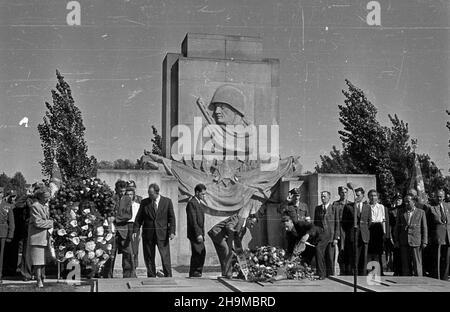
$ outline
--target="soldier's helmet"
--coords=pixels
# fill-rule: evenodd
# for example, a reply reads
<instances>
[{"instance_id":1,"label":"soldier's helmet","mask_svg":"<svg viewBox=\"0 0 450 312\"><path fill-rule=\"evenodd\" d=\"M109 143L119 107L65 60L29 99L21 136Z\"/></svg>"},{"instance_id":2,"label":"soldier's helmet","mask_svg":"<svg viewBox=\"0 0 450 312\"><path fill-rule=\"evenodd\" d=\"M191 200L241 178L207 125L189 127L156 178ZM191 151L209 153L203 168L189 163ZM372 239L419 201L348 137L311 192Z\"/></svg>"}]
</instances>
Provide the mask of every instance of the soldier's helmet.
<instances>
[{"instance_id":1,"label":"soldier's helmet","mask_svg":"<svg viewBox=\"0 0 450 312\"><path fill-rule=\"evenodd\" d=\"M244 116L245 108L245 97L243 93L240 89L230 85L222 85L216 90L211 100L211 102L208 108L213 111L214 111L217 104L222 103L227 104L230 106L238 113L242 116Z\"/></svg>"}]
</instances>

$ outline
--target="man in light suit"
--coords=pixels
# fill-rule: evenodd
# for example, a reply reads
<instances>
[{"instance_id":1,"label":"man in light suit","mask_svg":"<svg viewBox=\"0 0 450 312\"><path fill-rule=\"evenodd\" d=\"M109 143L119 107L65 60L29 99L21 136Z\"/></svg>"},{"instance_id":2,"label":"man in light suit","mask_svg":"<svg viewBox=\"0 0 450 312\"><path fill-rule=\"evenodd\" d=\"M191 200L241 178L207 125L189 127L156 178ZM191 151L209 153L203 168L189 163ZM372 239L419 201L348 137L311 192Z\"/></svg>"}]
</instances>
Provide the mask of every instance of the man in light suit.
<instances>
[{"instance_id":1,"label":"man in light suit","mask_svg":"<svg viewBox=\"0 0 450 312\"><path fill-rule=\"evenodd\" d=\"M149 186L148 192L149 197L142 200L139 210L134 223L133 237L135 238L142 225L142 236L144 259L146 264L148 277L156 277L155 254L155 248L157 245L160 254L165 277L172 277L169 240L171 240L175 237L176 227L175 215L172 200L159 194L160 188L155 182Z\"/></svg>"},{"instance_id":2,"label":"man in light suit","mask_svg":"<svg viewBox=\"0 0 450 312\"><path fill-rule=\"evenodd\" d=\"M355 189L355 203L345 205L342 218L342 226L345 232L345 248L344 252L346 255L346 259L351 259L346 265L346 275L350 275L353 269L355 261L354 252L354 235L353 231L355 215L354 212L356 208L356 222L357 228L356 232L357 248L357 253L356 262L358 270L358 275L367 275L366 272L368 249L368 244L370 237L369 227L371 223L371 207L367 202L363 202L365 192L362 187Z\"/></svg>"},{"instance_id":3,"label":"man in light suit","mask_svg":"<svg viewBox=\"0 0 450 312\"><path fill-rule=\"evenodd\" d=\"M189 277L201 277L206 254L206 251L204 243L205 239L204 220L204 211L206 207L205 198L206 190L206 186L202 184L197 184L194 190L196 194L189 201L186 207L187 221L187 236L190 241L192 254L191 256Z\"/></svg>"},{"instance_id":4,"label":"man in light suit","mask_svg":"<svg viewBox=\"0 0 450 312\"><path fill-rule=\"evenodd\" d=\"M438 205L431 207L428 215L429 217L428 222L430 226L430 243L431 259L432 263L431 267L432 271L432 277L444 280L448 280L449 276L450 254L450 203L445 202L445 194L444 190L438 190L437 195Z\"/></svg>"},{"instance_id":5,"label":"man in light suit","mask_svg":"<svg viewBox=\"0 0 450 312\"><path fill-rule=\"evenodd\" d=\"M220 222L211 228L208 232L208 234L212 240L216 249L221 267L222 277L228 278L232 277L233 250L242 249L242 239L246 232L247 228L252 228L257 221L256 217L253 213L246 218L239 215L239 213L236 213Z\"/></svg>"},{"instance_id":6,"label":"man in light suit","mask_svg":"<svg viewBox=\"0 0 450 312\"><path fill-rule=\"evenodd\" d=\"M415 207L414 194L409 193L405 196L404 203L404 207L398 213L396 222L395 239L395 245L400 248L401 266L401 276L423 276L422 263L422 250L427 246L428 238L427 220L423 210Z\"/></svg>"},{"instance_id":7,"label":"man in light suit","mask_svg":"<svg viewBox=\"0 0 450 312\"><path fill-rule=\"evenodd\" d=\"M314 220L313 222L318 232L318 241L316 247L316 253L317 273L321 280L329 276L334 274L334 266L333 262L334 256L334 249L337 245L339 239L340 225L338 212L335 208L335 206L331 204L330 200L331 194L327 191L323 191L321 194L322 205L316 206L314 214Z\"/></svg>"}]
</instances>

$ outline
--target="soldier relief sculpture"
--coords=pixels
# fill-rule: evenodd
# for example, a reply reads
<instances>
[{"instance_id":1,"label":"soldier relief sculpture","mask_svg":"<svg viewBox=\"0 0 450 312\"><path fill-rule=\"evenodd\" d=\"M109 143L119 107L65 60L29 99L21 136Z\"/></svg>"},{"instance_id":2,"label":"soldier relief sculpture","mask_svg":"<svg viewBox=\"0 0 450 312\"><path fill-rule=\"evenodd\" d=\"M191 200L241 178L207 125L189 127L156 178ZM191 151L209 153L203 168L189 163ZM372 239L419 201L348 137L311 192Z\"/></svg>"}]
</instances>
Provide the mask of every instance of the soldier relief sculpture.
<instances>
[{"instance_id":1,"label":"soldier relief sculpture","mask_svg":"<svg viewBox=\"0 0 450 312\"><path fill-rule=\"evenodd\" d=\"M245 115L249 104L244 92L236 86L228 84L223 84L216 88L209 103L205 104L204 99L198 96L195 105L197 110L203 114L201 139L193 139L197 143L192 154L184 153L181 158L174 157L173 151L170 159L146 152L142 159L156 167L158 163L164 165L159 167L178 179L181 194L192 196L191 191L197 183L204 183L207 187L206 201L212 210L226 212L235 212L239 210L244 217L251 212L256 212L270 195L272 186L283 176L290 175L298 166L297 159L291 158L280 160L278 154L266 157L263 161L258 148L262 141L261 138L267 139L267 132L262 137L255 125ZM185 137L184 134L178 137Z\"/></svg>"}]
</instances>

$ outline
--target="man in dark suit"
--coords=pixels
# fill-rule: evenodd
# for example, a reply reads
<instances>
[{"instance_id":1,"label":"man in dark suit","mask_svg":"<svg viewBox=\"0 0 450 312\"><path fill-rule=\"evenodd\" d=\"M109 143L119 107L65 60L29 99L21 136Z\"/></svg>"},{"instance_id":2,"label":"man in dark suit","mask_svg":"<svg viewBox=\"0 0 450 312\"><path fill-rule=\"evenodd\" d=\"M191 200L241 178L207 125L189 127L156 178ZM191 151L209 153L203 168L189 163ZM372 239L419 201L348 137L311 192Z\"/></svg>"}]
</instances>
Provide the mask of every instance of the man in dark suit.
<instances>
[{"instance_id":1,"label":"man in dark suit","mask_svg":"<svg viewBox=\"0 0 450 312\"><path fill-rule=\"evenodd\" d=\"M390 208L388 214L389 212L389 219L392 241L395 236L396 222L398 213L403 207L403 199L400 193L397 193L394 198L394 202ZM401 265L400 256L400 249L393 244L388 244L388 250L387 255L388 259L388 263L392 265L393 275L396 276L400 276Z\"/></svg>"},{"instance_id":2,"label":"man in dark suit","mask_svg":"<svg viewBox=\"0 0 450 312\"><path fill-rule=\"evenodd\" d=\"M430 208L429 218L430 232L430 245L432 268L431 274L433 278L448 280L449 275L450 255L450 227L449 223L450 219L450 204L445 201L445 194L444 190L438 190L437 194L438 204Z\"/></svg>"},{"instance_id":3,"label":"man in dark suit","mask_svg":"<svg viewBox=\"0 0 450 312\"><path fill-rule=\"evenodd\" d=\"M314 213L314 220L313 222L318 232L318 239L316 247L316 252L317 274L319 275L319 279L324 279L324 278L334 274L334 265L333 261L334 257L334 248L337 244L339 239L339 230L340 226L338 213L334 206L330 202L331 193L327 191L323 191L321 194L322 205L316 206Z\"/></svg>"},{"instance_id":4,"label":"man in dark suit","mask_svg":"<svg viewBox=\"0 0 450 312\"><path fill-rule=\"evenodd\" d=\"M345 274L345 269L346 263L350 263L350 259L346 259L344 251L345 246L344 241L345 243L345 233L344 228L342 225L342 220L343 212L345 205L349 204L350 206L354 204L348 200L348 188L344 186L339 186L338 188L339 200L333 202L334 209L337 211L339 223L339 237L338 242L339 254L339 258L338 260L340 268L341 274Z\"/></svg>"},{"instance_id":5,"label":"man in dark suit","mask_svg":"<svg viewBox=\"0 0 450 312\"><path fill-rule=\"evenodd\" d=\"M155 247L156 245L161 256L163 271L165 277L172 277L169 240L171 240L175 237L176 225L175 215L172 200L159 194L160 188L155 182L149 186L148 192L149 197L142 200L139 210L134 223L133 235L135 238L142 225L142 236L144 259L146 264L148 277L156 277L155 254Z\"/></svg>"},{"instance_id":6,"label":"man in dark suit","mask_svg":"<svg viewBox=\"0 0 450 312\"><path fill-rule=\"evenodd\" d=\"M426 217L424 211L415 207L414 195L409 193L405 196L404 203L404 208L400 210L397 216L395 234L395 245L399 247L402 267L401 268L401 276L423 276L422 265L422 250L426 247L428 240L428 233Z\"/></svg>"},{"instance_id":7,"label":"man in dark suit","mask_svg":"<svg viewBox=\"0 0 450 312\"><path fill-rule=\"evenodd\" d=\"M233 249L242 249L242 239L246 232L247 228L252 228L257 220L255 215L251 214L246 219L238 214L240 213L236 213L220 222L211 228L208 232L208 234L212 240L218 255L222 273L222 277L232 278Z\"/></svg>"},{"instance_id":8,"label":"man in dark suit","mask_svg":"<svg viewBox=\"0 0 450 312\"><path fill-rule=\"evenodd\" d=\"M204 211L206 207L205 198L206 190L206 186L202 184L195 185L195 196L190 199L186 207L187 219L187 237L190 241L192 254L191 256L190 265L189 277L201 277L206 254L206 251L204 243L205 239L204 220Z\"/></svg>"},{"instance_id":9,"label":"man in dark suit","mask_svg":"<svg viewBox=\"0 0 450 312\"><path fill-rule=\"evenodd\" d=\"M370 236L369 228L371 221L371 209L367 202L363 202L365 192L363 188L357 188L355 191L355 204L348 204L344 207L342 219L342 223L345 233L345 248L344 252L346 256L350 261L347 265L345 274L350 275L355 266L354 245L355 240L354 229L354 223L356 218L356 231L357 253L356 261L358 273L360 275L366 275L368 244ZM356 217L355 214L355 209L356 211Z\"/></svg>"}]
</instances>

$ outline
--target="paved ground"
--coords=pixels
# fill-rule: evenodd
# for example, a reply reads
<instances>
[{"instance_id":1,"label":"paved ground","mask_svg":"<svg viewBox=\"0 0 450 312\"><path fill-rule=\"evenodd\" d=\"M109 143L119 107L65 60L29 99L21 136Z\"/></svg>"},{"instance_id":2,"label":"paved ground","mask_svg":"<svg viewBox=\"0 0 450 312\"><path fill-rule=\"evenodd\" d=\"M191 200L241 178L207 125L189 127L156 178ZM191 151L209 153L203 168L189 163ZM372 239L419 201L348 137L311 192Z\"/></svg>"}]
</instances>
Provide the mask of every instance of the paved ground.
<instances>
[{"instance_id":1,"label":"paved ground","mask_svg":"<svg viewBox=\"0 0 450 312\"><path fill-rule=\"evenodd\" d=\"M383 292L450 292L450 281L444 281L427 277L411 277L383 276L376 280L368 280L367 277L362 276L357 278L358 291ZM338 276L330 278L333 280L347 285L353 287L353 276Z\"/></svg>"},{"instance_id":2,"label":"paved ground","mask_svg":"<svg viewBox=\"0 0 450 312\"><path fill-rule=\"evenodd\" d=\"M83 282L77 285L72 284L68 284L63 281L58 281L55 279L46 279L44 288L36 288L36 281L28 281L28 282L13 280L3 280L3 282L0 286L0 292L90 292L95 290L95 284L91 282Z\"/></svg>"},{"instance_id":3,"label":"paved ground","mask_svg":"<svg viewBox=\"0 0 450 312\"><path fill-rule=\"evenodd\" d=\"M270 283L252 283L236 279L222 279L217 267L205 267L202 278L188 278L188 267L173 268L173 278L147 278L145 270L138 270L138 278L131 278L127 279L121 278L121 272L116 272L116 278L110 279L96 279L88 281L83 281L81 285L69 285L62 280L48 279L43 289L36 289L36 281L22 282L24 281L5 280L0 287L0 292L87 292L91 291L106 292L353 292L353 276L338 276L323 280L283 280ZM377 281L367 281L367 277L358 277L358 291L363 292L433 292L437 291L450 292L450 282L424 277L403 277L383 276Z\"/></svg>"},{"instance_id":4,"label":"paved ground","mask_svg":"<svg viewBox=\"0 0 450 312\"><path fill-rule=\"evenodd\" d=\"M251 283L241 280L229 280L220 278L221 281L232 289L237 292L352 292L353 288L347 285L329 279L312 281L308 280L282 280L271 283Z\"/></svg>"}]
</instances>

